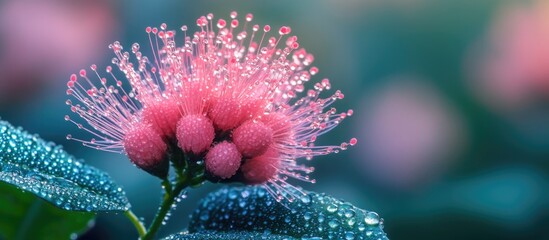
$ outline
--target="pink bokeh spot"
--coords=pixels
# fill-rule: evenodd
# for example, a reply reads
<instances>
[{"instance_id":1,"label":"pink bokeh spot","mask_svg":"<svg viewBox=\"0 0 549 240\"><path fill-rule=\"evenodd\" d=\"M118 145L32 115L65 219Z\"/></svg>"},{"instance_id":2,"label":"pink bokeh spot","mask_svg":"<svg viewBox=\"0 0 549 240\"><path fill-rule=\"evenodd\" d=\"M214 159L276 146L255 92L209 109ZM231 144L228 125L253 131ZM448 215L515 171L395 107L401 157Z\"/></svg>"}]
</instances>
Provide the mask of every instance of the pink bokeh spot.
<instances>
[{"instance_id":1,"label":"pink bokeh spot","mask_svg":"<svg viewBox=\"0 0 549 240\"><path fill-rule=\"evenodd\" d=\"M486 38L486 42L489 47L489 51L483 48L481 61L476 64L474 72L475 80L471 84L478 96L491 107L499 111L510 113L522 109L538 100L540 96L549 96L549 39L549 2L540 0L527 4L511 3L504 5L504 7L497 15ZM476 56L477 52L474 48L471 55Z\"/></svg>"},{"instance_id":2,"label":"pink bokeh spot","mask_svg":"<svg viewBox=\"0 0 549 240\"><path fill-rule=\"evenodd\" d=\"M356 159L363 159L359 164L364 168L364 175L372 182L378 183L389 189L398 190L414 189L428 183L446 169L452 159L452 155L460 146L463 133L460 120L452 108L433 87L413 80L418 77L404 75L390 79L397 82L390 85L375 95L368 97L369 102L362 105L366 107L361 111L369 113L361 118L356 128L361 130L359 135L363 141L362 146L357 153ZM350 144L356 143L357 139L351 139Z\"/></svg>"},{"instance_id":3,"label":"pink bokeh spot","mask_svg":"<svg viewBox=\"0 0 549 240\"><path fill-rule=\"evenodd\" d=\"M43 0L39 1L1 1L0 6L0 31L5 34L0 34L0 42L1 46L0 61L0 104L10 101L12 104L14 100L27 101L31 95L48 89L57 83L51 79L57 79L71 69L77 68L101 57L101 51L96 50L103 48L117 27L117 20L111 4L107 1L80 1L78 5L69 0Z\"/></svg>"}]
</instances>

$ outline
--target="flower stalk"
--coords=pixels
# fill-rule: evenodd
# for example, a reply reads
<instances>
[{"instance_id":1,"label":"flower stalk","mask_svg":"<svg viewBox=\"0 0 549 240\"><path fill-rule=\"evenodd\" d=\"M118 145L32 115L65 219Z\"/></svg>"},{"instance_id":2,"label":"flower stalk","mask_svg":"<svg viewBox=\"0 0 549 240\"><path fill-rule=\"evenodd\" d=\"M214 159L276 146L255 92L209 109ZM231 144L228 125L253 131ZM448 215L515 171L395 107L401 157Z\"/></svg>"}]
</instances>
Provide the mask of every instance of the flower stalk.
<instances>
[{"instance_id":1,"label":"flower stalk","mask_svg":"<svg viewBox=\"0 0 549 240\"><path fill-rule=\"evenodd\" d=\"M189 184L188 178L178 178L177 182L172 189L166 191L164 195L163 200L159 209L156 215L148 229L146 233L140 239L146 240L153 239L153 238L159 229L167 214L170 210L175 200L180 194Z\"/></svg>"},{"instance_id":2,"label":"flower stalk","mask_svg":"<svg viewBox=\"0 0 549 240\"><path fill-rule=\"evenodd\" d=\"M128 211L124 212L125 216L129 219L136 229L138 233L140 238L143 238L145 235L147 231L145 227L141 221L139 219L131 210L126 210Z\"/></svg>"},{"instance_id":3,"label":"flower stalk","mask_svg":"<svg viewBox=\"0 0 549 240\"><path fill-rule=\"evenodd\" d=\"M178 148L172 147L172 150L168 156L171 163L175 170L176 175L174 180L163 179L162 183L162 187L164 190L164 195L159 209L149 227L142 235L138 227L138 232L140 232L140 238L143 240L153 239L162 224L165 220L166 216L170 211L176 199L180 196L184 189L190 186L196 186L201 184L205 180L203 172L203 166L194 162L198 161L190 160L187 155L180 151Z\"/></svg>"}]
</instances>

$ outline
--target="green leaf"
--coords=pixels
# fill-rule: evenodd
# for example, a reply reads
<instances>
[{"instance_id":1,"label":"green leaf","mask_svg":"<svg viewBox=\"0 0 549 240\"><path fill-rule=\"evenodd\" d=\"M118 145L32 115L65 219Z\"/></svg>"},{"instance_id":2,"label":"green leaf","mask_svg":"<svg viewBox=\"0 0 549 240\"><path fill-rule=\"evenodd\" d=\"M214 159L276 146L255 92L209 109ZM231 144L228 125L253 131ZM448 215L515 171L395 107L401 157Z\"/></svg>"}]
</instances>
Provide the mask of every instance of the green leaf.
<instances>
[{"instance_id":1,"label":"green leaf","mask_svg":"<svg viewBox=\"0 0 549 240\"><path fill-rule=\"evenodd\" d=\"M285 236L266 233L252 232L240 231L242 232L218 232L209 231L205 232L193 233L183 232L171 235L163 240L196 240L194 239L200 240L204 239L217 240L245 240L243 239L252 240L257 239L280 240L292 240L296 238Z\"/></svg>"},{"instance_id":2,"label":"green leaf","mask_svg":"<svg viewBox=\"0 0 549 240\"><path fill-rule=\"evenodd\" d=\"M46 142L35 135L31 135L20 128L15 128L5 121L0 121L0 180L14 185L24 190L28 191L57 206L66 210L95 212L102 211L125 211L131 207L122 188L116 185L107 174L95 168L85 164L67 153L59 146Z\"/></svg>"},{"instance_id":3,"label":"green leaf","mask_svg":"<svg viewBox=\"0 0 549 240\"><path fill-rule=\"evenodd\" d=\"M24 192L9 184L0 182L0 239L68 239L73 238L84 232L93 225L94 213L73 212L60 209L40 199L28 192Z\"/></svg>"},{"instance_id":4,"label":"green leaf","mask_svg":"<svg viewBox=\"0 0 549 240\"><path fill-rule=\"evenodd\" d=\"M309 193L293 202L279 203L261 186L253 187L224 188L207 196L200 204L191 217L191 222L189 226L190 233L209 231L229 232L234 231L249 231L262 233L266 232L300 238L339 239L369 239L383 240L387 239L386 235L383 230L383 221L377 213L360 209L350 204L323 194Z\"/></svg>"}]
</instances>

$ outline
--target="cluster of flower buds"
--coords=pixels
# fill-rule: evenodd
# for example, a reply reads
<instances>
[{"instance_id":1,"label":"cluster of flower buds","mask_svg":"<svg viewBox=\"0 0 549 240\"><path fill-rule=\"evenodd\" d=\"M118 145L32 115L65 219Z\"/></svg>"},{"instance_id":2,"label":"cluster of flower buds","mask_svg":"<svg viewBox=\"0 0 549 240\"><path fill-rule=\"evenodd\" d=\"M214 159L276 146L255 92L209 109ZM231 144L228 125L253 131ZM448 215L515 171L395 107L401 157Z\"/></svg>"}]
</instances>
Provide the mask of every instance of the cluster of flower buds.
<instances>
[{"instance_id":1,"label":"cluster of flower buds","mask_svg":"<svg viewBox=\"0 0 549 240\"><path fill-rule=\"evenodd\" d=\"M186 26L181 27L183 34L182 45L178 47L175 31L168 30L165 23L158 28L146 27L153 58L143 56L138 43L132 44L130 52L124 51L119 41L110 45L116 56L112 61L121 71L129 82L128 88L112 73L112 66L107 66L106 71L113 81L100 76L95 65L90 68L100 81L92 81L84 69L69 78L67 94L78 101L66 100L71 109L90 125L84 126L67 116L65 118L94 135L93 139L85 140L67 137L79 141L85 145L106 151L125 152L133 163L150 173L163 178L168 174L169 160L180 153L186 161L203 163L206 173L211 179L229 181L233 180L251 184L264 184L271 193L284 193L288 187L287 180L291 178L313 182L308 175L314 169L297 163L297 159L337 152L357 143L355 139L332 146L315 146L316 138L332 129L348 116L352 115L352 110L338 113L330 104L345 97L339 90L323 99L320 92L331 89L330 81L326 79L311 84L312 88L306 91L305 85L319 70L312 65L313 55L300 48L296 36L290 36L291 28L283 25L276 34L270 34L271 26L251 25L253 15L247 14L243 23L239 22L236 12L232 12L229 20L219 19L215 21L212 14L198 18L196 22L199 30L190 36Z\"/></svg>"}]
</instances>

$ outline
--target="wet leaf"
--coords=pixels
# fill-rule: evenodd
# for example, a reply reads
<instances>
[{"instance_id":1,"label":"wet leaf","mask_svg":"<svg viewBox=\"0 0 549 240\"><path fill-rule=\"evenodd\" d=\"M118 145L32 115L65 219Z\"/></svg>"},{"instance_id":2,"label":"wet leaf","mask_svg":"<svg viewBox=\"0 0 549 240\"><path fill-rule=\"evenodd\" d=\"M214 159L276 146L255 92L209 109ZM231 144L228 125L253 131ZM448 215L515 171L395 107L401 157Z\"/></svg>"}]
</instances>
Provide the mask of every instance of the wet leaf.
<instances>
[{"instance_id":1,"label":"wet leaf","mask_svg":"<svg viewBox=\"0 0 549 240\"><path fill-rule=\"evenodd\" d=\"M387 238L383 230L383 221L377 213L360 209L348 203L333 198L324 194L308 193L301 198L284 205L277 202L263 187L257 186L254 187L224 188L207 196L200 204L191 217L189 232L217 231L221 232L240 231L250 231L262 233L266 232L300 238L339 239L369 239L383 240Z\"/></svg>"},{"instance_id":2,"label":"wet leaf","mask_svg":"<svg viewBox=\"0 0 549 240\"><path fill-rule=\"evenodd\" d=\"M37 197L30 193L21 190L12 185L6 183L0 182L0 239L66 239L74 238L85 231L93 225L94 213L68 211L60 209Z\"/></svg>"},{"instance_id":3,"label":"wet leaf","mask_svg":"<svg viewBox=\"0 0 549 240\"><path fill-rule=\"evenodd\" d=\"M266 233L252 232L240 231L242 232L223 232L205 231L207 232L193 233L184 232L171 235L163 240L192 240L196 239L203 240L201 239L220 240L253 240L257 239L280 240L292 240L296 238L285 236Z\"/></svg>"},{"instance_id":4,"label":"wet leaf","mask_svg":"<svg viewBox=\"0 0 549 240\"><path fill-rule=\"evenodd\" d=\"M22 189L30 192L60 208L67 210L96 212L101 211L126 211L130 206L123 190L115 184L107 174L95 168L85 164L67 153L59 146L46 142L35 135L31 135L20 128L15 128L5 121L0 121L0 180L14 185Z\"/></svg>"}]
</instances>

